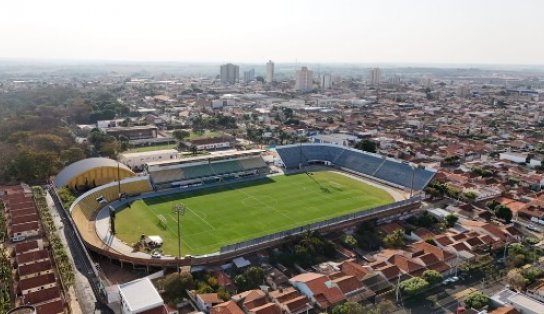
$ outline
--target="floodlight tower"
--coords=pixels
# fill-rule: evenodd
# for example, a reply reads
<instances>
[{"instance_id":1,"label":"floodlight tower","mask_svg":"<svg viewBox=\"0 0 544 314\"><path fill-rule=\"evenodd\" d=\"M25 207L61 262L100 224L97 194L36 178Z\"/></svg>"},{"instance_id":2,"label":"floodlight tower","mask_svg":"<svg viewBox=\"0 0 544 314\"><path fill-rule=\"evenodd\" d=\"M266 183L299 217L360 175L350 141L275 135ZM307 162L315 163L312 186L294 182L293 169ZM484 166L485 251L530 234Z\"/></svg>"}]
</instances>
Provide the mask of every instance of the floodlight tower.
<instances>
[{"instance_id":1,"label":"floodlight tower","mask_svg":"<svg viewBox=\"0 0 544 314\"><path fill-rule=\"evenodd\" d=\"M180 273L181 272L179 264L181 257L181 245L180 224L180 216L183 216L185 213L185 207L184 205L180 203L175 203L172 208L177 214L177 228L178 248L178 273Z\"/></svg>"}]
</instances>

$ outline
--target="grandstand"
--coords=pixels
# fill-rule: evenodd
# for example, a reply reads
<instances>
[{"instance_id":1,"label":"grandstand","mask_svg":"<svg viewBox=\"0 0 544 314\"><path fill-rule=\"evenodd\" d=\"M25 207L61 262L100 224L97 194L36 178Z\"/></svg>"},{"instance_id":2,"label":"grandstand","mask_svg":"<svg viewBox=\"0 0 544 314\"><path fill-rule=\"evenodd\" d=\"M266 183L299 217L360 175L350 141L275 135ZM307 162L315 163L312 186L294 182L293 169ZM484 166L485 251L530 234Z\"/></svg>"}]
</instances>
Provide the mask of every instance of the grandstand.
<instances>
[{"instance_id":1,"label":"grandstand","mask_svg":"<svg viewBox=\"0 0 544 314\"><path fill-rule=\"evenodd\" d=\"M99 248L108 249L106 245L97 237L94 224L94 218L98 210L102 205L98 203L97 198L102 197L107 203L119 199L119 186L121 186L121 192L129 196L137 195L141 193L152 191L152 187L150 183L149 176L137 176L124 179L120 182L112 182L88 191L77 198L70 207L69 211L76 226L88 245Z\"/></svg>"},{"instance_id":2,"label":"grandstand","mask_svg":"<svg viewBox=\"0 0 544 314\"><path fill-rule=\"evenodd\" d=\"M262 150L249 150L243 151L227 152L195 157L187 158L180 160L169 160L158 162L147 163L145 168L150 175L154 184L160 187L188 185L221 181L226 179L267 173L267 166L261 156Z\"/></svg>"},{"instance_id":3,"label":"grandstand","mask_svg":"<svg viewBox=\"0 0 544 314\"><path fill-rule=\"evenodd\" d=\"M291 170L301 170L305 167L314 163L318 163L340 168L347 171L353 172L370 177L384 183L405 189L422 190L431 180L436 172L424 168L416 167L398 160L388 158L378 155L340 146L327 144L295 144L277 147L276 149L286 169Z\"/></svg>"}]
</instances>

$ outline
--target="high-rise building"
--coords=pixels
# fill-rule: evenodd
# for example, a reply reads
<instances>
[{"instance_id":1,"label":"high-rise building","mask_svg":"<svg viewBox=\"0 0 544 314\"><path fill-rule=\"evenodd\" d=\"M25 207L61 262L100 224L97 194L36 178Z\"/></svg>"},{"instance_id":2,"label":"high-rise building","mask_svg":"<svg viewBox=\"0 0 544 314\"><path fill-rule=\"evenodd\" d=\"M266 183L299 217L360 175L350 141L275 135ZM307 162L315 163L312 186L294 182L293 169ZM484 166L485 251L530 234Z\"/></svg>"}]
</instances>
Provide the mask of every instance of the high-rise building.
<instances>
[{"instance_id":1,"label":"high-rise building","mask_svg":"<svg viewBox=\"0 0 544 314\"><path fill-rule=\"evenodd\" d=\"M229 63L225 64L220 66L220 75L221 81L225 84L233 84L239 81L239 67L240 66Z\"/></svg>"},{"instance_id":2,"label":"high-rise building","mask_svg":"<svg viewBox=\"0 0 544 314\"><path fill-rule=\"evenodd\" d=\"M312 89L313 85L313 72L306 67L302 67L301 69L296 71L295 80L295 90L300 91L306 91Z\"/></svg>"},{"instance_id":3,"label":"high-rise building","mask_svg":"<svg viewBox=\"0 0 544 314\"><path fill-rule=\"evenodd\" d=\"M270 59L266 64L266 82L270 83L271 82L274 80L274 64Z\"/></svg>"},{"instance_id":4,"label":"high-rise building","mask_svg":"<svg viewBox=\"0 0 544 314\"><path fill-rule=\"evenodd\" d=\"M332 79L331 74L324 74L321 76L320 85L322 90L330 89L332 85Z\"/></svg>"},{"instance_id":5,"label":"high-rise building","mask_svg":"<svg viewBox=\"0 0 544 314\"><path fill-rule=\"evenodd\" d=\"M255 70L253 69L246 71L245 70L243 74L244 82L250 82L255 80Z\"/></svg>"},{"instance_id":6,"label":"high-rise building","mask_svg":"<svg viewBox=\"0 0 544 314\"><path fill-rule=\"evenodd\" d=\"M370 81L371 85L375 86L379 84L381 80L381 69L379 68L374 68L370 70Z\"/></svg>"}]
</instances>

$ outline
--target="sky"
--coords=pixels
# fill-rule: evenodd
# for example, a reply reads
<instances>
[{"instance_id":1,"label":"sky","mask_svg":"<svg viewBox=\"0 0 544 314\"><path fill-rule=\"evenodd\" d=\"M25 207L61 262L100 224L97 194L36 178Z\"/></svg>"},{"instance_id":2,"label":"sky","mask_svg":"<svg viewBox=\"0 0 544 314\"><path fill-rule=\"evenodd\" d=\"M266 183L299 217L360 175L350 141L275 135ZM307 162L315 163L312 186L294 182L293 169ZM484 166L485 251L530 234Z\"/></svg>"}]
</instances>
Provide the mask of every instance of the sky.
<instances>
[{"instance_id":1,"label":"sky","mask_svg":"<svg viewBox=\"0 0 544 314\"><path fill-rule=\"evenodd\" d=\"M544 0L350 0L275 0L271 1L247 0L147 0L92 0L17 0L0 2L0 59L145 61L158 62L222 62L263 63L270 59L276 62L384 63L505 64L544 65Z\"/></svg>"}]
</instances>

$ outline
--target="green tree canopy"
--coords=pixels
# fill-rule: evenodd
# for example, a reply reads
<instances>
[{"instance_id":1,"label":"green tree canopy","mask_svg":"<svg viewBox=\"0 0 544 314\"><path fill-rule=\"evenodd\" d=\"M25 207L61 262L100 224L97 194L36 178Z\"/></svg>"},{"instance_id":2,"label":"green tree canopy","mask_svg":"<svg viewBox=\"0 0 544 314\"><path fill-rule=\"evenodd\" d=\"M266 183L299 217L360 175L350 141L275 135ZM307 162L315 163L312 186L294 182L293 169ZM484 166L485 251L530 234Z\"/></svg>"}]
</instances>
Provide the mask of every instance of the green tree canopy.
<instances>
[{"instance_id":1,"label":"green tree canopy","mask_svg":"<svg viewBox=\"0 0 544 314\"><path fill-rule=\"evenodd\" d=\"M345 302L345 303L337 305L332 309L332 314L362 314L364 313L362 305L356 302Z\"/></svg>"},{"instance_id":2,"label":"green tree canopy","mask_svg":"<svg viewBox=\"0 0 544 314\"><path fill-rule=\"evenodd\" d=\"M404 236L404 232L402 229L398 229L393 232L389 234L388 234L384 237L382 242L383 242L384 247L389 248L400 248L404 246L405 244Z\"/></svg>"},{"instance_id":3,"label":"green tree canopy","mask_svg":"<svg viewBox=\"0 0 544 314\"><path fill-rule=\"evenodd\" d=\"M454 214L448 214L444 219L447 227L451 228L452 227L455 225L459 218Z\"/></svg>"},{"instance_id":4,"label":"green tree canopy","mask_svg":"<svg viewBox=\"0 0 544 314\"><path fill-rule=\"evenodd\" d=\"M501 204L496 207L495 208L495 214L498 218L503 219L506 223L510 223L513 216L511 209Z\"/></svg>"},{"instance_id":5,"label":"green tree canopy","mask_svg":"<svg viewBox=\"0 0 544 314\"><path fill-rule=\"evenodd\" d=\"M431 285L438 283L442 281L442 274L439 272L435 270L429 269L430 270L425 270L422 275L423 280L424 279Z\"/></svg>"},{"instance_id":6,"label":"green tree canopy","mask_svg":"<svg viewBox=\"0 0 544 314\"><path fill-rule=\"evenodd\" d=\"M405 294L409 296L415 295L420 293L424 290L429 286L429 284L425 279L418 277L415 277L405 280L400 283L400 288L403 294Z\"/></svg>"},{"instance_id":7,"label":"green tree canopy","mask_svg":"<svg viewBox=\"0 0 544 314\"><path fill-rule=\"evenodd\" d=\"M489 304L489 299L486 295L479 291L478 291L469 295L465 302L469 307L474 309L479 310L483 308Z\"/></svg>"},{"instance_id":8,"label":"green tree canopy","mask_svg":"<svg viewBox=\"0 0 544 314\"><path fill-rule=\"evenodd\" d=\"M376 153L377 149L377 146L375 142L365 139L364 139L355 144L354 148L364 151L374 153Z\"/></svg>"},{"instance_id":9,"label":"green tree canopy","mask_svg":"<svg viewBox=\"0 0 544 314\"><path fill-rule=\"evenodd\" d=\"M193 288L194 283L192 275L188 272L185 271L180 273L173 273L168 275L163 279L161 283L164 290L163 296L166 302L171 303L177 303L181 302L185 295L185 290Z\"/></svg>"},{"instance_id":10,"label":"green tree canopy","mask_svg":"<svg viewBox=\"0 0 544 314\"><path fill-rule=\"evenodd\" d=\"M172 134L174 138L175 138L179 141L182 141L190 136L192 134L188 131L182 130L175 130Z\"/></svg>"}]
</instances>

